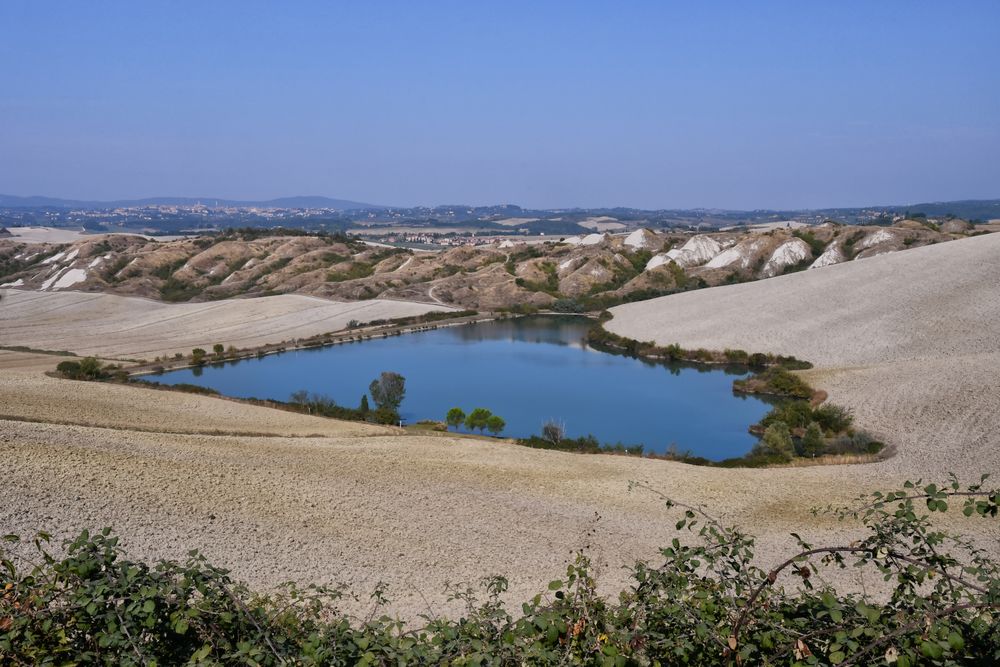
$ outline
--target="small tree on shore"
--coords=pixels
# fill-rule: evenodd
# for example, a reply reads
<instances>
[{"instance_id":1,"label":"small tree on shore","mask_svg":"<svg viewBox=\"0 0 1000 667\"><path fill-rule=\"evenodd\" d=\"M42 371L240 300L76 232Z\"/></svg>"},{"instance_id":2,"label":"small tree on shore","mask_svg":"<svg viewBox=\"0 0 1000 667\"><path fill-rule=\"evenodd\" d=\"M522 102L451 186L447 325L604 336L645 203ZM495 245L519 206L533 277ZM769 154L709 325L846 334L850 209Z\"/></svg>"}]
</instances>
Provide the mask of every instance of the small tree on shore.
<instances>
[{"instance_id":1,"label":"small tree on shore","mask_svg":"<svg viewBox=\"0 0 1000 667\"><path fill-rule=\"evenodd\" d=\"M446 424L450 427L458 429L465 420L466 416L465 412L459 407L453 407L448 412L446 416Z\"/></svg>"},{"instance_id":2,"label":"small tree on shore","mask_svg":"<svg viewBox=\"0 0 1000 667\"><path fill-rule=\"evenodd\" d=\"M486 428L495 436L500 434L504 429L506 425L505 420L498 415L492 414L486 420Z\"/></svg>"},{"instance_id":3,"label":"small tree on shore","mask_svg":"<svg viewBox=\"0 0 1000 667\"><path fill-rule=\"evenodd\" d=\"M788 426L784 422L776 421L767 427L760 442L755 446L754 450L758 453L767 456L772 456L786 461L790 460L794 454L794 447Z\"/></svg>"},{"instance_id":4,"label":"small tree on shore","mask_svg":"<svg viewBox=\"0 0 1000 667\"><path fill-rule=\"evenodd\" d=\"M213 351L216 358L222 358L224 355L225 349L224 345L220 343L216 343L213 347Z\"/></svg>"},{"instance_id":5,"label":"small tree on shore","mask_svg":"<svg viewBox=\"0 0 1000 667\"><path fill-rule=\"evenodd\" d=\"M205 349L200 348L194 348L192 351L192 362L196 365L203 365L206 353Z\"/></svg>"},{"instance_id":6,"label":"small tree on shore","mask_svg":"<svg viewBox=\"0 0 1000 667\"><path fill-rule=\"evenodd\" d=\"M824 442L822 430L816 422L811 422L807 427L800 443L800 447L801 455L805 457L814 457L822 453L824 446Z\"/></svg>"},{"instance_id":7,"label":"small tree on shore","mask_svg":"<svg viewBox=\"0 0 1000 667\"><path fill-rule=\"evenodd\" d=\"M467 416L465 420L465 426L471 430L477 429L481 432L487 427L487 423L492 414L490 410L483 408L474 408Z\"/></svg>"}]
</instances>

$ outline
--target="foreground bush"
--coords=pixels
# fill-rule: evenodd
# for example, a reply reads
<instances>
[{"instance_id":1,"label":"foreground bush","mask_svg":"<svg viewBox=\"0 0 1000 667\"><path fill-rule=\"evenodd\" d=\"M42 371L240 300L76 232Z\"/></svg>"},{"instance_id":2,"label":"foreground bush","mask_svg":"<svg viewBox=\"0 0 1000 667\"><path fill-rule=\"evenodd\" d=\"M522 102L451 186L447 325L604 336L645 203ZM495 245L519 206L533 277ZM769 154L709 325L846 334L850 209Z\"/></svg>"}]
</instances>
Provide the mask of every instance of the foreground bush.
<instances>
[{"instance_id":1,"label":"foreground bush","mask_svg":"<svg viewBox=\"0 0 1000 667\"><path fill-rule=\"evenodd\" d=\"M268 596L253 593L193 551L185 563L162 562L152 567L127 558L109 531L79 536L59 559L48 553L44 534L26 548L9 535L0 582L0 664L245 665L679 665L992 665L1000 661L1000 574L995 553L980 550L969 541L936 528L928 513L945 513L958 503L967 517L996 518L1000 493L979 484L963 488L954 480L946 486L907 484L903 490L872 494L853 507L827 511L863 522L867 535L849 544L812 546L796 536L798 550L768 572L753 565L754 538L713 519L702 509L664 500L680 514L675 528L685 534L661 550L663 564L637 564L632 586L612 601L597 597L589 563L582 555L546 590L510 613L501 600L508 582L498 576L483 582L484 600L473 589L454 590L452 599L464 602L466 610L460 619L427 618L416 629L378 613L385 591L373 593L374 610L367 619L353 620L336 611L343 589L285 587ZM817 575L825 568L862 568L885 578L891 589L880 598L836 591Z\"/></svg>"}]
</instances>

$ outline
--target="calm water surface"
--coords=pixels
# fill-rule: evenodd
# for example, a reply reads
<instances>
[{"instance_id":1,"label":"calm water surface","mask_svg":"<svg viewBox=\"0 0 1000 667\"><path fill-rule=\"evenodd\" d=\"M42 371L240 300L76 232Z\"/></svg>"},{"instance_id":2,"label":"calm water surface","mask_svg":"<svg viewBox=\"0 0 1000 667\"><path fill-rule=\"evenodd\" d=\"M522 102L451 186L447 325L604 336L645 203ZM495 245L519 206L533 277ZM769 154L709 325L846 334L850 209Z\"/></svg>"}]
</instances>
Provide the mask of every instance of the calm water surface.
<instances>
[{"instance_id":1,"label":"calm water surface","mask_svg":"<svg viewBox=\"0 0 1000 667\"><path fill-rule=\"evenodd\" d=\"M400 412L408 423L423 419L443 420L448 409L456 405L467 411L484 406L506 419L505 436L525 436L540 433L544 421L561 421L570 437L592 434L604 443L643 444L647 452L664 452L671 443L714 460L746 454L757 440L746 431L768 411L770 406L760 399L732 394L732 380L745 375L740 371L652 363L597 351L582 343L591 321L578 317L533 317L458 326L309 350L294 351L266 357L167 373L156 380L171 384L184 382L210 387L228 396L288 400L291 393L301 389L330 396L340 405L356 407L372 379L383 371L395 371L406 377L406 396Z\"/></svg>"}]
</instances>

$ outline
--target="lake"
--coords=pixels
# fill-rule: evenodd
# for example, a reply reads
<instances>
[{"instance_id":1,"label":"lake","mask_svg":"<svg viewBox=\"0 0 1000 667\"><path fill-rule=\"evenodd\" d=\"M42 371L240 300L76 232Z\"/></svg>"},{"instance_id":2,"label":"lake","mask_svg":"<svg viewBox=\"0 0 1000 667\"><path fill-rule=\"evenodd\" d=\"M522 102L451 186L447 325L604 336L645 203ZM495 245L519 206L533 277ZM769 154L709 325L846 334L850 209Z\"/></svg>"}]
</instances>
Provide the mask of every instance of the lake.
<instances>
[{"instance_id":1,"label":"lake","mask_svg":"<svg viewBox=\"0 0 1000 667\"><path fill-rule=\"evenodd\" d=\"M329 396L342 406L356 407L371 381L383 371L394 371L406 377L406 395L399 412L408 423L426 419L443 420L450 407L459 406L467 413L475 407L486 407L506 420L505 436L522 437L538 433L549 419L561 423L570 437L592 434L603 443L644 444L646 452L664 453L670 445L713 460L746 454L757 440L746 430L771 408L767 401L732 393L732 380L745 376L747 370L650 362L588 348L583 339L592 322L579 316L547 317L539 316L463 325L305 350L169 372L155 379L166 384L189 383L212 388L227 396L265 398L287 401L292 393L302 389Z\"/></svg>"}]
</instances>

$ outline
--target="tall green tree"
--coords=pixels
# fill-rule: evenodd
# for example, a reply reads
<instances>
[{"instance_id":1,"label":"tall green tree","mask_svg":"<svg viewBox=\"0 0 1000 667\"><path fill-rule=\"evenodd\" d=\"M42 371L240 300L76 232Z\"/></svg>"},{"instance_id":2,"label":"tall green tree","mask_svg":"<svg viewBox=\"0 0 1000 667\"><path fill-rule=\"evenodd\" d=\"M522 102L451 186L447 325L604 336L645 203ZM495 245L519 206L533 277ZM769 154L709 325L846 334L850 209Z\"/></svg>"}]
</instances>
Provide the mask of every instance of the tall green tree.
<instances>
[{"instance_id":1,"label":"tall green tree","mask_svg":"<svg viewBox=\"0 0 1000 667\"><path fill-rule=\"evenodd\" d=\"M446 416L446 422L448 426L456 429L462 425L466 417L465 412L459 407L453 407L448 412Z\"/></svg>"},{"instance_id":2,"label":"tall green tree","mask_svg":"<svg viewBox=\"0 0 1000 667\"><path fill-rule=\"evenodd\" d=\"M821 427L815 422L811 422L807 427L800 443L801 455L807 457L814 457L822 453L824 446L824 440Z\"/></svg>"},{"instance_id":3,"label":"tall green tree","mask_svg":"<svg viewBox=\"0 0 1000 667\"><path fill-rule=\"evenodd\" d=\"M488 426L487 422L492 414L490 410L483 408L474 408L466 417L465 424L470 430L477 429L481 432Z\"/></svg>"},{"instance_id":4,"label":"tall green tree","mask_svg":"<svg viewBox=\"0 0 1000 667\"><path fill-rule=\"evenodd\" d=\"M758 453L765 455L772 456L785 460L790 460L794 454L794 447L788 425L781 421L777 421L769 425L765 431L761 440L755 448Z\"/></svg>"},{"instance_id":5,"label":"tall green tree","mask_svg":"<svg viewBox=\"0 0 1000 667\"><path fill-rule=\"evenodd\" d=\"M499 435L504 429L506 425L505 420L498 415L492 414L486 420L486 428L494 435Z\"/></svg>"}]
</instances>

